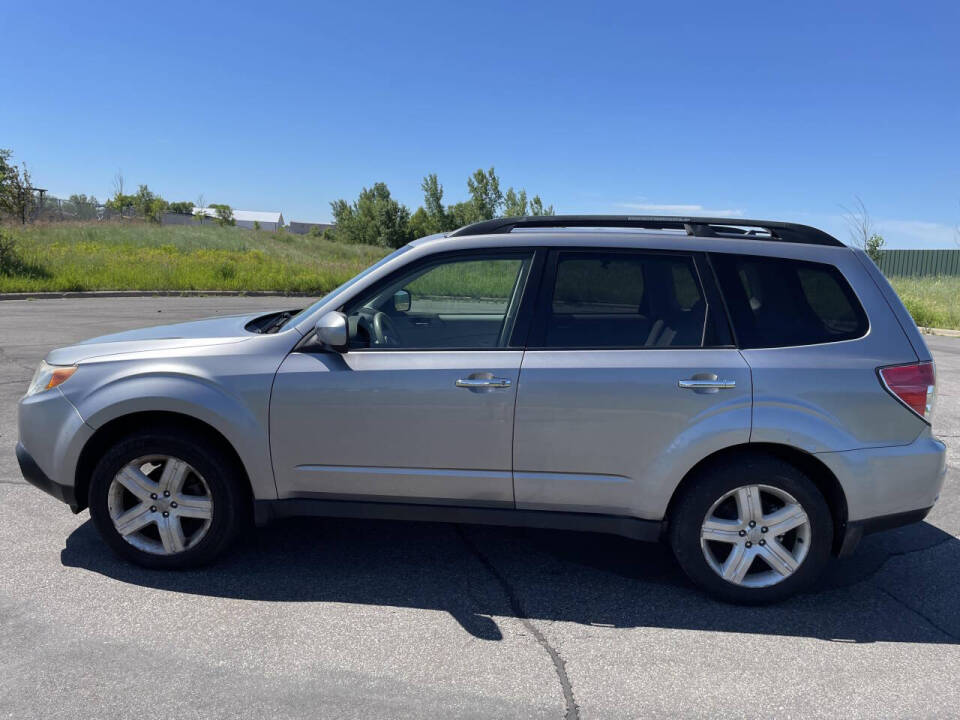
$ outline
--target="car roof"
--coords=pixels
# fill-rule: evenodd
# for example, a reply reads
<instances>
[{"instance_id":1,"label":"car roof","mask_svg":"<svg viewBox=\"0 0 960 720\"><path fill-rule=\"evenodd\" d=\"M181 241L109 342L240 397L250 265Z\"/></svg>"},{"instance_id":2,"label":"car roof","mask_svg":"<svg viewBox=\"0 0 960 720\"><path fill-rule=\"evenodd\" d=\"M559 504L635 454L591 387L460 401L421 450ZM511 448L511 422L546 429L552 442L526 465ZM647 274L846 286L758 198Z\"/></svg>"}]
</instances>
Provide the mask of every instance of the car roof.
<instances>
[{"instance_id":1,"label":"car roof","mask_svg":"<svg viewBox=\"0 0 960 720\"><path fill-rule=\"evenodd\" d=\"M410 246L430 253L474 249L532 247L582 247L669 250L692 252L732 253L806 259L813 261L827 261L838 252L849 252L850 248L840 243L833 245L806 244L765 238L761 240L753 237L710 237L694 236L674 231L599 230L579 229L521 230L505 233L469 235L437 234L414 240Z\"/></svg>"},{"instance_id":2,"label":"car roof","mask_svg":"<svg viewBox=\"0 0 960 720\"><path fill-rule=\"evenodd\" d=\"M780 255L775 246L794 246L798 252L785 253L792 256L805 255L803 248L847 248L840 241L819 229L800 224L740 218L723 218L671 216L561 215L555 216L506 217L477 222L447 233L440 233L416 240L411 244L416 247L439 244L449 248L561 245L593 245L631 247L653 247L705 251L730 251ZM474 241L482 239L482 245Z\"/></svg>"},{"instance_id":3,"label":"car roof","mask_svg":"<svg viewBox=\"0 0 960 720\"><path fill-rule=\"evenodd\" d=\"M467 225L451 232L449 236L460 236L507 233L517 230L597 228L628 230L680 231L687 235L702 237L734 237L818 245L843 246L841 242L818 228L800 224L756 219L680 216L592 215L553 215L549 216L519 216L496 218Z\"/></svg>"}]
</instances>

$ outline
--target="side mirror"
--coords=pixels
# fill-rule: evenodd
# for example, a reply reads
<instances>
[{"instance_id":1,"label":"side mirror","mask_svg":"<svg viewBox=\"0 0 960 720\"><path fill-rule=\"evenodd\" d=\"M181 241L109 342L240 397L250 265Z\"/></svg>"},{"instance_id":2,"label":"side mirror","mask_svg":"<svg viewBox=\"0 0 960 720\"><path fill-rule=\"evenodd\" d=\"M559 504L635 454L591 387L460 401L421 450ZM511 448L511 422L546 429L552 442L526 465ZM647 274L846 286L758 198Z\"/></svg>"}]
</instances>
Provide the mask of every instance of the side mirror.
<instances>
[{"instance_id":1,"label":"side mirror","mask_svg":"<svg viewBox=\"0 0 960 720\"><path fill-rule=\"evenodd\" d=\"M406 312L410 310L411 306L411 296L410 292L404 289L396 291L393 297L393 302L394 310L400 312Z\"/></svg>"},{"instance_id":2,"label":"side mirror","mask_svg":"<svg viewBox=\"0 0 960 720\"><path fill-rule=\"evenodd\" d=\"M342 312L333 311L325 314L315 324L316 336L323 344L339 352L346 352L349 337L347 317Z\"/></svg>"}]
</instances>

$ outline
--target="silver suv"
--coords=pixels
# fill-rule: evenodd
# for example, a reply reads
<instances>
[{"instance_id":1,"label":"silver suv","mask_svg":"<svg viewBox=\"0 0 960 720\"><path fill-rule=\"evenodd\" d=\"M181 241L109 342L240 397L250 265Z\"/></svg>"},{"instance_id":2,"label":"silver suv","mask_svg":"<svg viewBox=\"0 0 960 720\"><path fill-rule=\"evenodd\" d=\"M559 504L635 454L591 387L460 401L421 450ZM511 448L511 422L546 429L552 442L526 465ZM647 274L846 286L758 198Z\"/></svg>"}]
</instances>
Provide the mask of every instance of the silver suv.
<instances>
[{"instance_id":1,"label":"silver suv","mask_svg":"<svg viewBox=\"0 0 960 720\"><path fill-rule=\"evenodd\" d=\"M930 433L935 371L929 350L896 294L866 255L811 227L767 221L664 217L559 216L492 220L415 241L391 254L305 310L211 319L110 335L50 352L20 403L18 456L25 478L78 511L87 508L106 542L122 556L148 567L177 568L211 561L253 520L258 524L293 515L383 518L573 529L668 541L691 580L726 601L775 601L810 585L833 554L848 555L864 533L922 520L938 497L945 474L945 446Z\"/></svg>"}]
</instances>

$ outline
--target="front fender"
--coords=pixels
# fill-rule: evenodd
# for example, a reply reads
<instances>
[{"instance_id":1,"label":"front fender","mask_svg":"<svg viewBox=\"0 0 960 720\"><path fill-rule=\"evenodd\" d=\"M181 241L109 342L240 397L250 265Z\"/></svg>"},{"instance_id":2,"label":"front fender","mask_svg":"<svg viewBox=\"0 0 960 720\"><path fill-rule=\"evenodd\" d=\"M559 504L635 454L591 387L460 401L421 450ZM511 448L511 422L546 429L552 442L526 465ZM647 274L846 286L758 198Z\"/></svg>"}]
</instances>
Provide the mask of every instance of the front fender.
<instances>
[{"instance_id":1,"label":"front fender","mask_svg":"<svg viewBox=\"0 0 960 720\"><path fill-rule=\"evenodd\" d=\"M268 404L272 375L261 373L237 373L229 375L217 382L197 368L173 361L152 364L149 368L138 368L136 363L107 363L91 366L81 366L88 381L70 388L63 387L64 393L88 425L95 430L116 419L139 412L166 412L183 414L208 424L224 436L238 454L248 474L254 495L258 499L277 498L277 493L270 461L268 427ZM102 377L94 379L91 375L100 372Z\"/></svg>"}]
</instances>

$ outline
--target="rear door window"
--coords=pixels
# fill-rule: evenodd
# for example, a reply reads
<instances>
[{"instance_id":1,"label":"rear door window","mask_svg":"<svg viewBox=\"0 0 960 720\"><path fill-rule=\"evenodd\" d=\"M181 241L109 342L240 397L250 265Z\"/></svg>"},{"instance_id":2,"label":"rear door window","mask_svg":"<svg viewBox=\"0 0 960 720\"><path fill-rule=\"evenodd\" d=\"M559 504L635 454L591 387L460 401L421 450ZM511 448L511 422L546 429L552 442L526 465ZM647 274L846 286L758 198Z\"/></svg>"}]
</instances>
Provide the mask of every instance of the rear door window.
<instances>
[{"instance_id":1,"label":"rear door window","mask_svg":"<svg viewBox=\"0 0 960 720\"><path fill-rule=\"evenodd\" d=\"M543 317L543 346L554 348L629 348L702 347L707 329L707 305L692 256L645 252L561 251L557 254L555 280Z\"/></svg>"},{"instance_id":2,"label":"rear door window","mask_svg":"<svg viewBox=\"0 0 960 720\"><path fill-rule=\"evenodd\" d=\"M832 265L780 258L714 253L711 257L730 313L740 346L746 348L779 347L818 344L859 338L866 334L869 326L866 315L855 294L840 271Z\"/></svg>"}]
</instances>

